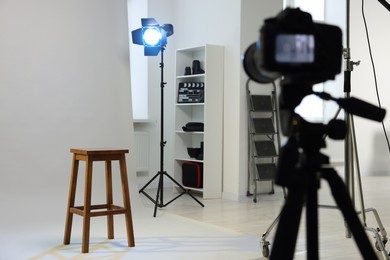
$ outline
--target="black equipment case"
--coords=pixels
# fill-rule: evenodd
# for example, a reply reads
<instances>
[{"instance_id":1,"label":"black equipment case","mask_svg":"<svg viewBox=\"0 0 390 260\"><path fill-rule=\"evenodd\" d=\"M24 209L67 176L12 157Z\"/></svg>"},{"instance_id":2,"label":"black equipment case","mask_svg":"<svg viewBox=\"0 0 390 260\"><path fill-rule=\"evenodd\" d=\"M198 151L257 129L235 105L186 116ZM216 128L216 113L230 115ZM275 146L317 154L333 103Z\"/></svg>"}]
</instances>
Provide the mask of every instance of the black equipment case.
<instances>
[{"instance_id":1,"label":"black equipment case","mask_svg":"<svg viewBox=\"0 0 390 260\"><path fill-rule=\"evenodd\" d=\"M202 163L194 162L184 162L182 165L182 184L185 186L195 188L203 188L203 165Z\"/></svg>"}]
</instances>

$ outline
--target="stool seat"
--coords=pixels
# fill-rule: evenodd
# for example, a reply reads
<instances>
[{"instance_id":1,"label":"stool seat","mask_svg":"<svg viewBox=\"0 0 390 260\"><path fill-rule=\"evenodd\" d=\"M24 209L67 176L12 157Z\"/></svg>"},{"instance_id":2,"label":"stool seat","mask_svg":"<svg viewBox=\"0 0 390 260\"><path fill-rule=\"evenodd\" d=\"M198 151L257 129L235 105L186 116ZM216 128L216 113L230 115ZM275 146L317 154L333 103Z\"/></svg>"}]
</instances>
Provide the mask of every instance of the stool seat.
<instances>
[{"instance_id":1,"label":"stool seat","mask_svg":"<svg viewBox=\"0 0 390 260\"><path fill-rule=\"evenodd\" d=\"M69 152L73 153L72 167L69 191L68 204L66 214L66 220L64 236L64 244L70 244L73 214L79 215L83 217L82 252L87 254L89 250L90 217L107 216L107 230L109 239L114 239L113 215L121 214L125 214L127 237L129 247L134 247L135 245L133 228L128 183L125 155L130 150L126 149L112 149L108 148L90 149L83 149L71 148ZM91 205L92 177L92 166L94 161L105 161L106 185L106 204ZM123 207L113 204L112 171L111 161L115 161L119 161L121 180L122 183ZM84 206L75 206L77 179L79 165L79 161L86 161L85 177L84 202Z\"/></svg>"}]
</instances>

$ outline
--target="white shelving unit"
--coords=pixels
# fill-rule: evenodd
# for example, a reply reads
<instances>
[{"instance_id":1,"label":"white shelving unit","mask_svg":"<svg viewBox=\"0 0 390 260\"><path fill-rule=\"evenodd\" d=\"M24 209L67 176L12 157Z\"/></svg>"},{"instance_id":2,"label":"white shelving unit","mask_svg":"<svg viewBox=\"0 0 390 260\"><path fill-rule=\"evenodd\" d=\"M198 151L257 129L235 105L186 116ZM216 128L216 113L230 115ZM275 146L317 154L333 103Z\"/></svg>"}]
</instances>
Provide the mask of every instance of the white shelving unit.
<instances>
[{"instance_id":1,"label":"white shelving unit","mask_svg":"<svg viewBox=\"0 0 390 260\"><path fill-rule=\"evenodd\" d=\"M223 112L223 87L224 49L222 46L210 45L176 50L176 82L175 101L175 157L174 178L180 183L182 183L182 164L185 162L198 162L203 164L203 188L198 188L184 187L192 190L201 192L204 198L220 198L222 193L222 164ZM178 103L178 92L179 84L186 82L204 82L204 101L199 103ZM203 159L201 160L190 158L187 152L187 147L200 147L200 142L204 143ZM181 128L190 122L200 122L204 123L204 132L186 132ZM192 67L193 60L199 60L201 67L205 72L201 74L185 75L185 67Z\"/></svg>"}]
</instances>

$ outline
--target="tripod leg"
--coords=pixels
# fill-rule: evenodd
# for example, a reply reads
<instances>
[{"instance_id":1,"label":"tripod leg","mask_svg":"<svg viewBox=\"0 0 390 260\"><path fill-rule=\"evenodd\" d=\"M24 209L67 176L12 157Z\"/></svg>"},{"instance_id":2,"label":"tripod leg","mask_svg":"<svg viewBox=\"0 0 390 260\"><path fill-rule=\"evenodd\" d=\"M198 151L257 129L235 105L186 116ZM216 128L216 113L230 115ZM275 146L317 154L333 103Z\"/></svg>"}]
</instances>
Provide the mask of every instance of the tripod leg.
<instances>
[{"instance_id":1,"label":"tripod leg","mask_svg":"<svg viewBox=\"0 0 390 260\"><path fill-rule=\"evenodd\" d=\"M288 194L284 205L281 213L279 223L276 232L270 257L271 260L273 259L277 260L282 259L293 259L294 253L299 227L302 210L303 206L305 190L301 185L297 185L293 184L288 190Z\"/></svg>"},{"instance_id":2,"label":"tripod leg","mask_svg":"<svg viewBox=\"0 0 390 260\"><path fill-rule=\"evenodd\" d=\"M345 185L342 179L338 176L337 172L333 169L327 169L322 172L322 177L327 180L331 189L334 198L346 221L358 246L358 247L363 258L367 260L378 259L373 249L362 225L355 211L347 190Z\"/></svg>"},{"instance_id":3,"label":"tripod leg","mask_svg":"<svg viewBox=\"0 0 390 260\"><path fill-rule=\"evenodd\" d=\"M173 182L179 187L180 187L185 194L187 194L193 199L200 205L203 207L204 207L204 204L203 204L196 198L187 190L179 183L169 175L165 172L163 173ZM168 205L169 204L177 198L179 197L179 196L170 201L165 205Z\"/></svg>"},{"instance_id":4,"label":"tripod leg","mask_svg":"<svg viewBox=\"0 0 390 260\"><path fill-rule=\"evenodd\" d=\"M139 193L144 193L144 191L149 185L151 183L159 176L159 173L157 173L154 177L147 182L139 191Z\"/></svg>"},{"instance_id":5,"label":"tripod leg","mask_svg":"<svg viewBox=\"0 0 390 260\"><path fill-rule=\"evenodd\" d=\"M159 200L160 200L163 198L159 196L162 196L163 192L163 174L160 174L159 179L157 192L155 202L154 212L153 216L156 217L157 208L158 206L163 207L161 206L163 205L159 204Z\"/></svg>"},{"instance_id":6,"label":"tripod leg","mask_svg":"<svg viewBox=\"0 0 390 260\"><path fill-rule=\"evenodd\" d=\"M319 259L319 255L318 236L319 238L318 229L318 199L319 179L318 174L312 173L314 174L309 174L308 178L308 183L310 183L307 188L306 201L306 229L307 251L307 259Z\"/></svg>"}]
</instances>

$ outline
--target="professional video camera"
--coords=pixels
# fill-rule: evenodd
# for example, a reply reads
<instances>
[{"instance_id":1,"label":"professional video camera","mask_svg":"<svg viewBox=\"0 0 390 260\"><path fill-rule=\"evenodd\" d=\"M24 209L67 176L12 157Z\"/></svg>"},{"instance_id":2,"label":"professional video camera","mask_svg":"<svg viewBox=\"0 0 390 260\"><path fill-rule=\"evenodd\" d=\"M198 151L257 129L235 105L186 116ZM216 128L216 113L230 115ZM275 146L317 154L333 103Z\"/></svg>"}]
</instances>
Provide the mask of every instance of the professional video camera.
<instances>
[{"instance_id":1,"label":"professional video camera","mask_svg":"<svg viewBox=\"0 0 390 260\"><path fill-rule=\"evenodd\" d=\"M248 47L243 58L243 66L248 76L253 80L259 83L270 83L278 78L282 78L279 98L280 118L283 135L291 136L293 132L293 119L303 122L302 118L293 111L307 95L314 94L325 100L333 100L349 113L377 121L382 121L386 111L356 98L336 99L326 93L319 93L312 90L313 85L332 79L341 72L342 54L342 31L336 26L318 23L314 23L310 14L299 9L287 8L274 17L266 19L260 31L260 39ZM340 130L342 122L338 121ZM345 136L341 133L335 136Z\"/></svg>"},{"instance_id":2,"label":"professional video camera","mask_svg":"<svg viewBox=\"0 0 390 260\"><path fill-rule=\"evenodd\" d=\"M299 8L295 9L287 8L274 18L266 19L263 26L260 31L260 39L249 47L245 53L244 62L244 68L249 77L260 83L266 83L272 81L281 75L293 77L293 79L299 81L303 80L309 83L315 84L329 79L333 79L341 70L342 46L342 32L338 27L319 23L314 23L310 14L302 11Z\"/></svg>"},{"instance_id":3,"label":"professional video camera","mask_svg":"<svg viewBox=\"0 0 390 260\"><path fill-rule=\"evenodd\" d=\"M281 90L279 98L281 124L282 132L289 136L291 133L291 122L295 114L293 112L296 106L298 106L304 97L313 93L312 88L313 84L319 83L333 78L341 72L342 46L342 32L338 27L319 23L314 23L310 14L302 11L298 8L294 9L288 7L275 17L266 19L260 31L260 39L256 42L249 46L244 55L244 59L243 63L245 71L250 78L259 83L269 83L282 76Z\"/></svg>"}]
</instances>

